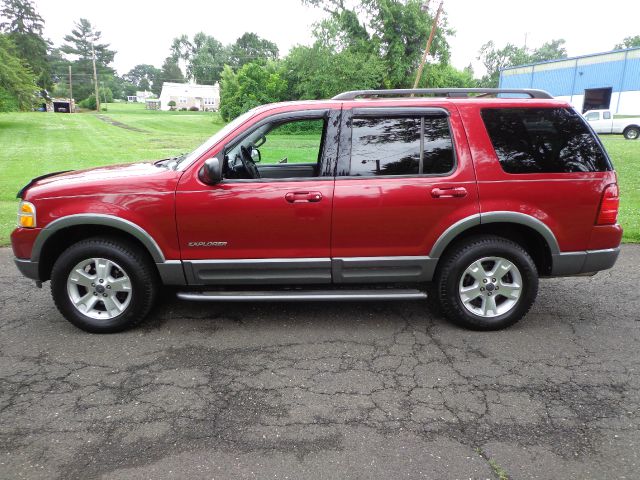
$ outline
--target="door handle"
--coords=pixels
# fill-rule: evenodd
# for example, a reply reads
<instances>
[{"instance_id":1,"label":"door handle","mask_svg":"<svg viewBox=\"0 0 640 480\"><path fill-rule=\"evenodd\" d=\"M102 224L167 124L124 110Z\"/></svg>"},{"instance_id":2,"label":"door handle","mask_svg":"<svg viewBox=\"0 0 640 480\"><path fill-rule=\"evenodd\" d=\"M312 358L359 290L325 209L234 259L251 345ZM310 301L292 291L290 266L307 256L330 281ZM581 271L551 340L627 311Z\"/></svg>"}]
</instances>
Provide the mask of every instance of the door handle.
<instances>
[{"instance_id":1,"label":"door handle","mask_svg":"<svg viewBox=\"0 0 640 480\"><path fill-rule=\"evenodd\" d=\"M434 198L459 198L467 196L468 193L465 187L450 187L448 188L435 188L431 190L431 196Z\"/></svg>"},{"instance_id":2,"label":"door handle","mask_svg":"<svg viewBox=\"0 0 640 480\"><path fill-rule=\"evenodd\" d=\"M285 194L285 200L290 203L308 202L313 203L321 201L323 197L320 192L289 192Z\"/></svg>"}]
</instances>

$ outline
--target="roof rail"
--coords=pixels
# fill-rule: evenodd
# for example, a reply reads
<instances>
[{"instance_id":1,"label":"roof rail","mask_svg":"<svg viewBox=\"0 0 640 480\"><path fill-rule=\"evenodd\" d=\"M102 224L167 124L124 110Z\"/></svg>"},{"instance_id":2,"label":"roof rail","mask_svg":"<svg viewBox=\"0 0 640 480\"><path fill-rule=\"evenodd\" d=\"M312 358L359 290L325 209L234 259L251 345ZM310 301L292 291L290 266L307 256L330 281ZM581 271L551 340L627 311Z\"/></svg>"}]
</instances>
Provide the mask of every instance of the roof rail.
<instances>
[{"instance_id":1,"label":"roof rail","mask_svg":"<svg viewBox=\"0 0 640 480\"><path fill-rule=\"evenodd\" d=\"M478 97L496 96L500 94L523 94L527 95L532 99L552 99L553 97L546 91L534 89L510 89L488 88L431 88L429 89L399 89L377 90L360 90L343 92L334 97L333 100L354 100L361 97L383 97L402 96L429 95L439 97L467 98L472 94Z\"/></svg>"}]
</instances>

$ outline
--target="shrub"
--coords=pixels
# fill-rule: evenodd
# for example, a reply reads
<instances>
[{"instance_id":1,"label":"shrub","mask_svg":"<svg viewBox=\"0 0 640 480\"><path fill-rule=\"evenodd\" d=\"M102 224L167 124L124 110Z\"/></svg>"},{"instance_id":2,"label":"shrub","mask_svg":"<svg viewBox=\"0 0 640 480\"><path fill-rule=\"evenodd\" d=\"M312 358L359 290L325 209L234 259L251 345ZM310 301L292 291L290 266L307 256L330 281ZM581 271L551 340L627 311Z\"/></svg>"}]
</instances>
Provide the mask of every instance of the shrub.
<instances>
[{"instance_id":1,"label":"shrub","mask_svg":"<svg viewBox=\"0 0 640 480\"><path fill-rule=\"evenodd\" d=\"M176 102L172 100L167 103L167 105L170 107L174 107L176 106Z\"/></svg>"},{"instance_id":2,"label":"shrub","mask_svg":"<svg viewBox=\"0 0 640 480\"><path fill-rule=\"evenodd\" d=\"M189 111L199 111L199 108L197 106L193 106L189 108Z\"/></svg>"},{"instance_id":3,"label":"shrub","mask_svg":"<svg viewBox=\"0 0 640 480\"><path fill-rule=\"evenodd\" d=\"M187 108L186 107L182 107L181 109L180 107L180 111L187 111Z\"/></svg>"},{"instance_id":4,"label":"shrub","mask_svg":"<svg viewBox=\"0 0 640 480\"><path fill-rule=\"evenodd\" d=\"M79 107L91 110L96 110L97 106L96 102L95 95L90 95L90 96L83 100L78 103Z\"/></svg>"},{"instance_id":5,"label":"shrub","mask_svg":"<svg viewBox=\"0 0 640 480\"><path fill-rule=\"evenodd\" d=\"M20 105L18 99L2 86L0 84L0 112L7 112L16 111L20 110Z\"/></svg>"}]
</instances>

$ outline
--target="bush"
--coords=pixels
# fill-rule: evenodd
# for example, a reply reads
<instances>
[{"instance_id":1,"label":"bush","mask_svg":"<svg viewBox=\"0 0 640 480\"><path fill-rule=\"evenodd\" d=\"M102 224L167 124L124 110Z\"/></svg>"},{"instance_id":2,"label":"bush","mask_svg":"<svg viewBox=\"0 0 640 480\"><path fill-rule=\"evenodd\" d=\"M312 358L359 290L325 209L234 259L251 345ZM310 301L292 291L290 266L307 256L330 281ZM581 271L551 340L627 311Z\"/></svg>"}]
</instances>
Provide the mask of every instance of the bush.
<instances>
[{"instance_id":1,"label":"bush","mask_svg":"<svg viewBox=\"0 0 640 480\"><path fill-rule=\"evenodd\" d=\"M180 107L180 111L187 111L187 108L186 107L182 107L181 109Z\"/></svg>"},{"instance_id":2,"label":"bush","mask_svg":"<svg viewBox=\"0 0 640 480\"><path fill-rule=\"evenodd\" d=\"M172 100L167 103L167 105L170 107L174 107L176 106L176 102Z\"/></svg>"},{"instance_id":3,"label":"bush","mask_svg":"<svg viewBox=\"0 0 640 480\"><path fill-rule=\"evenodd\" d=\"M97 108L96 100L95 95L90 95L90 96L83 100L78 103L79 107L91 110L96 110Z\"/></svg>"},{"instance_id":4,"label":"bush","mask_svg":"<svg viewBox=\"0 0 640 480\"><path fill-rule=\"evenodd\" d=\"M199 108L197 106L193 106L189 108L189 111L199 111Z\"/></svg>"},{"instance_id":5,"label":"bush","mask_svg":"<svg viewBox=\"0 0 640 480\"><path fill-rule=\"evenodd\" d=\"M20 105L18 99L11 94L7 89L0 85L0 112L20 111Z\"/></svg>"}]
</instances>

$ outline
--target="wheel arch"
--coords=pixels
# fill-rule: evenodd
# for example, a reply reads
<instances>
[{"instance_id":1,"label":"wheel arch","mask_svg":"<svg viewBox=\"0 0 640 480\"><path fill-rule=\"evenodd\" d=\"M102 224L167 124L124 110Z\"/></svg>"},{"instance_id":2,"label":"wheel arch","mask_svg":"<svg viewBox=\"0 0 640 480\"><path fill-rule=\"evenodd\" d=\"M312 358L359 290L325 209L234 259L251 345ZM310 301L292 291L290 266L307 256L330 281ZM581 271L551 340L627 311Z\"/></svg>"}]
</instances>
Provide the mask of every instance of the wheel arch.
<instances>
[{"instance_id":1,"label":"wheel arch","mask_svg":"<svg viewBox=\"0 0 640 480\"><path fill-rule=\"evenodd\" d=\"M96 236L105 236L116 237L136 246L148 254L151 261L157 264L165 262L164 254L156 242L144 229L130 221L118 217L96 214L79 214L60 218L52 222L43 229L37 237L32 250L31 261L37 262L41 281L49 279L52 268L56 258L69 246L84 239Z\"/></svg>"},{"instance_id":2,"label":"wheel arch","mask_svg":"<svg viewBox=\"0 0 640 480\"><path fill-rule=\"evenodd\" d=\"M559 245L555 236L549 227L541 221L529 215L517 212L506 212L491 212L474 215L461 220L447 229L436 242L429 255L432 259L439 259L444 256L449 249L465 239L475 235L490 234L507 238L518 243L524 247L532 257L541 275L547 275L551 273L553 260L553 256L560 253Z\"/></svg>"}]
</instances>

